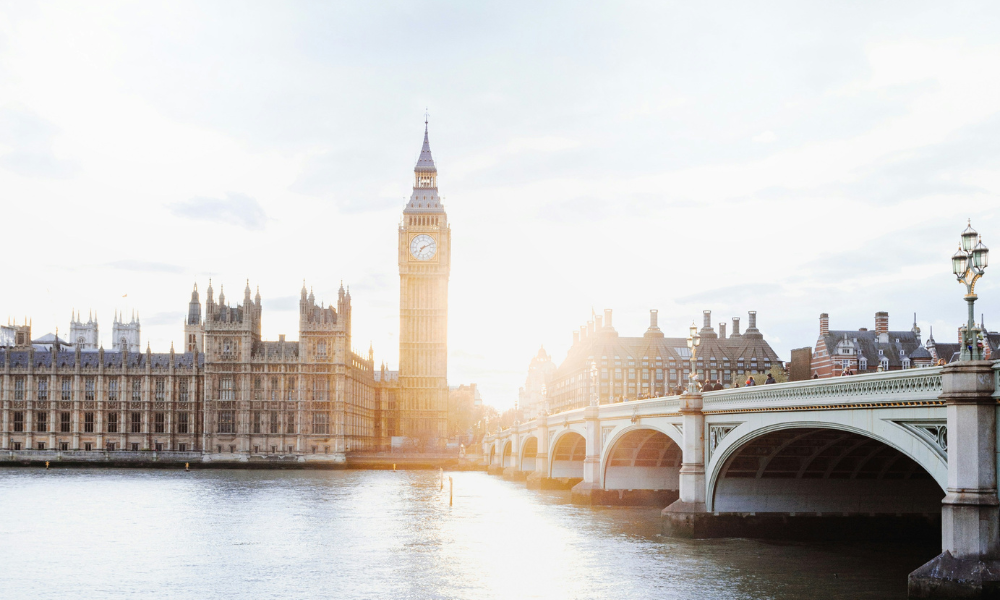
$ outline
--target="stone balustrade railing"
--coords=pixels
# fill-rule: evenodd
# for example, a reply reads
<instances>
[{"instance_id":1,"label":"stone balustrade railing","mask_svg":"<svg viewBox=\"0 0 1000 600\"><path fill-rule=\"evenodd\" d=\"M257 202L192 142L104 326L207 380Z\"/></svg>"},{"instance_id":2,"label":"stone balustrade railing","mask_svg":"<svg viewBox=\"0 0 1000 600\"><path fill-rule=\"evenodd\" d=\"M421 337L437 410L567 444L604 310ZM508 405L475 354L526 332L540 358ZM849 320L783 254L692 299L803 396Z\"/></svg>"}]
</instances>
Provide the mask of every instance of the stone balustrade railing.
<instances>
[{"instance_id":1,"label":"stone balustrade railing","mask_svg":"<svg viewBox=\"0 0 1000 600\"><path fill-rule=\"evenodd\" d=\"M818 409L878 405L935 405L943 402L939 400L942 389L942 367L925 367L904 370L736 388L703 393L703 405L705 414L809 407ZM600 419L626 418L635 416L645 417L676 412L679 407L679 396L664 397L600 405ZM582 420L584 409L578 408L546 417L549 427ZM519 431L528 431L535 427L534 421L516 425ZM996 397L1000 399L1000 377L996 377L997 385ZM501 433L486 437L487 441L494 439ZM1000 370L1000 360L994 364L994 369Z\"/></svg>"}]
</instances>

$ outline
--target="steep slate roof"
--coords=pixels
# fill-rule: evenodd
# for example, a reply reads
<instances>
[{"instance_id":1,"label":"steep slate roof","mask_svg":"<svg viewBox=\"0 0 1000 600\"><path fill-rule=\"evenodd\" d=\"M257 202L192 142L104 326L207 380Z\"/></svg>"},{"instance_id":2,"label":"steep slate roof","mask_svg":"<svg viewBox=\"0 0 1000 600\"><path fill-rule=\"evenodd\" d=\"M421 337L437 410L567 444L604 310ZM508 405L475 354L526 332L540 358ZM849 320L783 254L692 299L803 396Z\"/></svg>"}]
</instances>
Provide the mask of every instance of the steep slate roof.
<instances>
[{"instance_id":1,"label":"steep slate roof","mask_svg":"<svg viewBox=\"0 0 1000 600\"><path fill-rule=\"evenodd\" d=\"M427 121L425 119L425 131L422 148L414 171L421 172L432 172L436 173L436 168L431 153L429 145Z\"/></svg>"},{"instance_id":2,"label":"steep slate roof","mask_svg":"<svg viewBox=\"0 0 1000 600\"><path fill-rule=\"evenodd\" d=\"M905 357L911 360L924 357L930 358L930 353L924 349L918 336L912 331L887 331L888 342L880 342L878 334L872 330L865 331L853 330L831 330L827 335L823 336L826 344L827 351L833 360L837 360L836 347L846 339L850 343L859 359L863 358L867 361L868 369L875 369L884 356L888 361L889 368L902 368L902 361ZM922 352L918 355L914 355L918 350Z\"/></svg>"},{"instance_id":3,"label":"steep slate roof","mask_svg":"<svg viewBox=\"0 0 1000 600\"><path fill-rule=\"evenodd\" d=\"M73 351L52 352L45 350L40 351L36 350L33 357L35 369L50 369L54 361L58 369L75 369L77 353ZM29 351L0 350L0 367L8 360L12 369L27 368L29 359ZM101 356L100 351L81 351L80 356L80 364L83 369L95 370L99 368ZM116 351L104 351L104 367L109 368L118 368L122 366L123 353ZM168 369L170 362L170 353L151 353L149 356L153 369ZM193 353L175 354L174 359L175 368L190 369L194 363ZM128 354L128 368L144 368L147 364L146 353L133 353ZM204 353L199 353L199 365L204 366Z\"/></svg>"},{"instance_id":4,"label":"steep slate roof","mask_svg":"<svg viewBox=\"0 0 1000 600\"><path fill-rule=\"evenodd\" d=\"M552 379L557 380L579 370L581 364L587 365L592 359L600 365L603 357L638 360L662 358L665 362L686 363L691 358L686 338L670 338L648 332L643 337L620 337L613 329L609 332L599 330L571 347L566 358L557 369ZM754 356L762 363L766 361L780 363L778 356L760 334L745 335L724 338L703 337L697 352L697 357L709 360L713 357L720 361L729 358L734 369L738 359L742 358L747 364Z\"/></svg>"}]
</instances>

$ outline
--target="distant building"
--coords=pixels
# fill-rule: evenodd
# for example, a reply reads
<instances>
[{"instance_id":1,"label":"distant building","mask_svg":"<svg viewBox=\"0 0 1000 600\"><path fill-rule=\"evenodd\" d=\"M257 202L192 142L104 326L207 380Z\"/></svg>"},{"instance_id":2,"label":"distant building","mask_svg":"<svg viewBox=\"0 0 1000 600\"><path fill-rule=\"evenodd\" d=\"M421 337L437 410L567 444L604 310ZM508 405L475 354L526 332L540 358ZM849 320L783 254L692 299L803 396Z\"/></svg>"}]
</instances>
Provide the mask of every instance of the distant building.
<instances>
[{"instance_id":1,"label":"distant building","mask_svg":"<svg viewBox=\"0 0 1000 600\"><path fill-rule=\"evenodd\" d=\"M791 350L791 359L788 365L788 376L789 381L797 381L810 379L812 374L811 371L812 351L812 347L805 347Z\"/></svg>"},{"instance_id":2,"label":"distant building","mask_svg":"<svg viewBox=\"0 0 1000 600\"><path fill-rule=\"evenodd\" d=\"M482 399L476 383L449 387L448 412L448 426L449 438L465 442L471 439L471 429L475 422L476 408L482 405Z\"/></svg>"},{"instance_id":3,"label":"distant building","mask_svg":"<svg viewBox=\"0 0 1000 600\"><path fill-rule=\"evenodd\" d=\"M286 456L312 460L343 460L345 452L375 448L381 444L372 348L365 356L351 350L351 298L341 286L336 306L319 305L303 285L299 306L299 341L261 339L261 295L252 298L248 284L241 303L231 306L221 291L216 302L209 284L203 321L200 306L190 311L184 334L195 336L192 353L138 351L140 330L138 316L126 321L115 314L113 349L91 348L96 342L96 318L84 322L75 314L71 325L76 345L51 334L30 341L30 326L11 328L3 335L15 341L0 352L0 367L5 371L0 392L9 403L4 405L2 443L3 450L112 450L201 452L212 455Z\"/></svg>"},{"instance_id":4,"label":"distant building","mask_svg":"<svg viewBox=\"0 0 1000 600\"><path fill-rule=\"evenodd\" d=\"M78 347L82 350L98 350L100 345L98 324L96 319L92 314L88 314L88 321L83 323L78 311L71 317L69 341L76 347ZM135 351L139 351L137 347Z\"/></svg>"},{"instance_id":5,"label":"distant building","mask_svg":"<svg viewBox=\"0 0 1000 600\"><path fill-rule=\"evenodd\" d=\"M811 373L820 378L839 376L846 372L861 373L906 369L932 365L934 357L929 349L922 344L920 329L915 322L910 330L889 331L889 313L882 311L875 313L875 330L862 327L857 330L830 330L829 325L829 314L821 313L819 335L811 361Z\"/></svg>"},{"instance_id":6,"label":"distant building","mask_svg":"<svg viewBox=\"0 0 1000 600\"><path fill-rule=\"evenodd\" d=\"M931 328L930 334L926 344L927 349L932 358L932 364L946 364L959 359L961 348L961 338L964 331L965 327L959 327L958 334L959 341L954 343L948 343L936 342L933 336L933 328ZM990 344L985 344L987 352L988 353ZM989 340L990 336L985 336ZM995 350L995 346L991 349Z\"/></svg>"},{"instance_id":7,"label":"distant building","mask_svg":"<svg viewBox=\"0 0 1000 600\"><path fill-rule=\"evenodd\" d=\"M523 419L528 420L533 419L541 415L544 410L545 395L557 369L549 354L541 347L535 357L533 357L529 365L528 374L524 386L519 389L518 407L521 411Z\"/></svg>"},{"instance_id":8,"label":"distant building","mask_svg":"<svg viewBox=\"0 0 1000 600\"><path fill-rule=\"evenodd\" d=\"M606 309L603 318L597 315L578 331L573 333L573 343L566 358L557 368L546 387L549 409L554 412L588 405L593 394L601 403L670 395L680 386L687 384L690 371L690 354L686 337L666 338L657 325L657 310L650 310L650 328L640 337L621 337L612 325L612 310ZM733 331L727 338L725 322L720 324L718 333L711 325L711 310L703 312L703 326L700 331L701 343L697 355L697 369L701 380L722 381L725 385L749 373L762 373L782 363L756 326L756 311L749 311L749 327L745 333L740 333L738 317L733 319Z\"/></svg>"},{"instance_id":9,"label":"distant building","mask_svg":"<svg viewBox=\"0 0 1000 600\"><path fill-rule=\"evenodd\" d=\"M112 349L120 352L125 351L136 353L142 350L141 344L140 327L139 317L133 312L129 322L125 322L124 315L119 315L116 311L112 328ZM96 323L94 330L96 334Z\"/></svg>"}]
</instances>

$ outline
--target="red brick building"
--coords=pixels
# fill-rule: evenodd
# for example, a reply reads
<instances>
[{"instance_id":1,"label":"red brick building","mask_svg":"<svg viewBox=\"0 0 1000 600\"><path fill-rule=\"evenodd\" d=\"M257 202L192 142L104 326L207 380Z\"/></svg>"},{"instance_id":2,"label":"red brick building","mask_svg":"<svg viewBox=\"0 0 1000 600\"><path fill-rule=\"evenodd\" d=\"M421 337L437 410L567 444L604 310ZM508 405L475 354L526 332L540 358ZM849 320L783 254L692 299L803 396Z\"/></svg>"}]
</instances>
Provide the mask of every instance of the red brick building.
<instances>
[{"instance_id":1,"label":"red brick building","mask_svg":"<svg viewBox=\"0 0 1000 600\"><path fill-rule=\"evenodd\" d=\"M905 369L931 365L933 361L932 353L922 344L920 330L915 321L910 330L894 331L889 330L889 314L881 311L875 314L875 330L870 330L863 327L856 330L830 330L829 325L829 315L825 313L820 314L820 332L811 360L812 376L821 378L839 376L845 372L862 373Z\"/></svg>"}]
</instances>

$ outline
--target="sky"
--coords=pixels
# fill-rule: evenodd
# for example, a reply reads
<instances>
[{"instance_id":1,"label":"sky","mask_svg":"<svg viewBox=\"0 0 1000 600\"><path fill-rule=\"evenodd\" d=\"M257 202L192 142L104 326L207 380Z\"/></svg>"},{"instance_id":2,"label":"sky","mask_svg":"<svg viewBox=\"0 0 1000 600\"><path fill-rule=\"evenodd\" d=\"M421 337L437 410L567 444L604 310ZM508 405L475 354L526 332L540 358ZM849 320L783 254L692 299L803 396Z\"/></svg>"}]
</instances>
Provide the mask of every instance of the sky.
<instances>
[{"instance_id":1,"label":"sky","mask_svg":"<svg viewBox=\"0 0 1000 600\"><path fill-rule=\"evenodd\" d=\"M157 352L182 343L182 322L193 284L225 289L231 303L241 298L247 281L263 298L263 335L297 337L297 299L303 280L328 304L342 282L352 290L354 347L396 368L398 357L397 229L429 112L430 140L453 236L449 305L449 383L478 383L487 404L511 407L541 344L561 362L579 325L610 307L620 335L642 335L654 307L665 335L680 337L709 308L716 324L756 309L759 327L780 356L816 343L819 313L828 311L833 329L873 328L875 311L890 312L890 329L933 328L937 341L954 341L966 307L948 261L969 218L987 246L1000 244L1000 6L985 2L715 2L146 2L0 2L0 195L6 256L0 318L32 320L34 335L68 330L71 310L95 311L108 348L114 311L139 311L143 338ZM977 289L987 328L1000 330L999 279L988 270Z\"/></svg>"}]
</instances>

